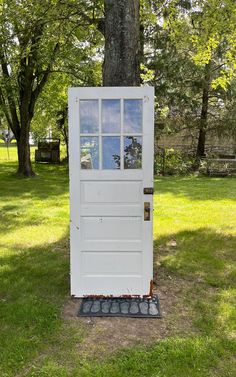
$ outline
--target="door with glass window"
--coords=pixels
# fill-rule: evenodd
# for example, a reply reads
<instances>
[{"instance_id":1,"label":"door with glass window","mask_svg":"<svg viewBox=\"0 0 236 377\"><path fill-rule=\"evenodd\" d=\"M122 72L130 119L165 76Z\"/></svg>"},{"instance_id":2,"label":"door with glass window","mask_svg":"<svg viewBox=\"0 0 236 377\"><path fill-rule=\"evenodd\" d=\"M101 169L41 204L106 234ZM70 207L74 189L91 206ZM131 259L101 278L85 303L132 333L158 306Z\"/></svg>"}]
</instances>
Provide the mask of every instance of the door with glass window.
<instances>
[{"instance_id":1,"label":"door with glass window","mask_svg":"<svg viewBox=\"0 0 236 377\"><path fill-rule=\"evenodd\" d=\"M149 294L153 271L152 213L153 169L154 92L152 87L102 87L98 88L69 88L69 144L70 166L70 233L71 265L71 294L77 297L92 295L118 296L127 295L145 295Z\"/></svg>"}]
</instances>

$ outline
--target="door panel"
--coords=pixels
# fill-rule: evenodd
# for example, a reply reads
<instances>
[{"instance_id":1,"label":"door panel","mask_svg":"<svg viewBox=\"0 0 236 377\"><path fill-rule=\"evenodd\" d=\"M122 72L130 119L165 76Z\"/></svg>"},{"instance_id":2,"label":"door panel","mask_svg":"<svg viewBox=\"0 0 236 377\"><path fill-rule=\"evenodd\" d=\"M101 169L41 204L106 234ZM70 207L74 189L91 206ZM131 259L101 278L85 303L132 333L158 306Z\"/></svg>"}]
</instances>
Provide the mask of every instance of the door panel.
<instances>
[{"instance_id":1,"label":"door panel","mask_svg":"<svg viewBox=\"0 0 236 377\"><path fill-rule=\"evenodd\" d=\"M94 290L96 286L96 295L105 295L109 296L112 295L118 297L124 295L137 295L137 292L143 292L143 280L142 276L112 276L114 275L106 276L87 276L81 275L81 280L80 287L82 294L79 292L78 297L82 296L93 295Z\"/></svg>"},{"instance_id":2,"label":"door panel","mask_svg":"<svg viewBox=\"0 0 236 377\"><path fill-rule=\"evenodd\" d=\"M108 275L116 275L120 276L124 275L135 275L142 276L142 258L141 253L125 251L126 252L99 252L95 252L82 252L82 267L83 271L86 276L91 275L99 276Z\"/></svg>"},{"instance_id":3,"label":"door panel","mask_svg":"<svg viewBox=\"0 0 236 377\"><path fill-rule=\"evenodd\" d=\"M105 217L82 217L81 222L81 239L84 240L128 240L139 240L142 234L142 217L121 217L117 216L113 217L107 216Z\"/></svg>"},{"instance_id":4,"label":"door panel","mask_svg":"<svg viewBox=\"0 0 236 377\"><path fill-rule=\"evenodd\" d=\"M84 204L93 204L95 203L103 205L104 203L109 204L107 203L113 204L117 203L122 204L122 203L127 204L136 203L140 205L142 198L142 182L140 181L136 182L132 181L86 181L81 181L81 202Z\"/></svg>"},{"instance_id":5,"label":"door panel","mask_svg":"<svg viewBox=\"0 0 236 377\"><path fill-rule=\"evenodd\" d=\"M141 239L134 239L130 240L122 239L123 240L118 239L106 240L108 239L95 240L91 239L89 240L81 240L80 245L81 252L82 251L113 251L117 251L126 252L131 251L133 252L138 251L142 251L143 249L143 243Z\"/></svg>"},{"instance_id":6,"label":"door panel","mask_svg":"<svg viewBox=\"0 0 236 377\"><path fill-rule=\"evenodd\" d=\"M77 297L88 295L148 295L152 274L152 195L144 195L143 188L153 186L153 88L148 87L110 88L70 88L69 93L69 135L70 157L70 200L71 222L71 293ZM144 203L150 203L150 220L145 221L144 214Z\"/></svg>"}]
</instances>

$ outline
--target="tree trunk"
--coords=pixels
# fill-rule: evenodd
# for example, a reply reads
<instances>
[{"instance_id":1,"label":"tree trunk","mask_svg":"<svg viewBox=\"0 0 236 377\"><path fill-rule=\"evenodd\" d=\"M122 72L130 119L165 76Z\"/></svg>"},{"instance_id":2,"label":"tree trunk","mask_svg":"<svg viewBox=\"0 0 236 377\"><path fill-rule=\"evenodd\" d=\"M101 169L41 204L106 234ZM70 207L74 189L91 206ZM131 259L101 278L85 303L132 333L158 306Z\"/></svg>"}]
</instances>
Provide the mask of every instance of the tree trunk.
<instances>
[{"instance_id":1,"label":"tree trunk","mask_svg":"<svg viewBox=\"0 0 236 377\"><path fill-rule=\"evenodd\" d=\"M139 11L140 4L139 0L104 0L105 10L105 27L104 31L105 39L105 54L103 68L103 86L140 86L140 44L139 40L140 36Z\"/></svg>"},{"instance_id":2,"label":"tree trunk","mask_svg":"<svg viewBox=\"0 0 236 377\"><path fill-rule=\"evenodd\" d=\"M67 129L65 124L64 123L63 130L63 136L66 147L66 158L68 162L69 160L69 151L68 138L68 134Z\"/></svg>"},{"instance_id":3,"label":"tree trunk","mask_svg":"<svg viewBox=\"0 0 236 377\"><path fill-rule=\"evenodd\" d=\"M144 27L141 23L140 25L140 29L139 34L140 40L139 57L141 66L143 64L144 66L144 45L145 41L144 34ZM141 76L144 72L143 68L140 67L140 83L143 83L143 78L142 80Z\"/></svg>"},{"instance_id":4,"label":"tree trunk","mask_svg":"<svg viewBox=\"0 0 236 377\"><path fill-rule=\"evenodd\" d=\"M196 152L196 156L194 164L194 170L197 170L199 168L201 159L206 156L205 155L205 150L206 132L207 128L208 112L209 99L209 95L211 80L211 60L205 67L205 72L203 84L202 101L202 105L200 121L200 126L199 131L197 148Z\"/></svg>"},{"instance_id":5,"label":"tree trunk","mask_svg":"<svg viewBox=\"0 0 236 377\"><path fill-rule=\"evenodd\" d=\"M205 156L205 147L206 133L206 129L205 127L201 127L199 130L198 141L196 155L196 157L200 159Z\"/></svg>"},{"instance_id":6,"label":"tree trunk","mask_svg":"<svg viewBox=\"0 0 236 377\"><path fill-rule=\"evenodd\" d=\"M29 130L24 128L24 130L22 127L19 138L17 140L18 163L18 168L17 173L22 176L29 177L35 176L35 174L32 168L32 166L30 158L30 154L29 135Z\"/></svg>"}]
</instances>

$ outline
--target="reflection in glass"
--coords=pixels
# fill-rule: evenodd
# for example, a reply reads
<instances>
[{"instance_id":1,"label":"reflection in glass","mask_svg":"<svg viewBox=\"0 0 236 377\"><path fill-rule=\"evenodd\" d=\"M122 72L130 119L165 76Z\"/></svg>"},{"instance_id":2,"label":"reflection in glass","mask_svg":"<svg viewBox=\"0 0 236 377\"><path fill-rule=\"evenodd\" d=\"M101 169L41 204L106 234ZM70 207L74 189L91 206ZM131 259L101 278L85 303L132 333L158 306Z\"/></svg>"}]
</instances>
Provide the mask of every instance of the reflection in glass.
<instances>
[{"instance_id":1,"label":"reflection in glass","mask_svg":"<svg viewBox=\"0 0 236 377\"><path fill-rule=\"evenodd\" d=\"M98 122L99 117L98 115L99 113L98 100L80 100L80 132L83 133L98 133L99 127L99 120Z\"/></svg>"},{"instance_id":2,"label":"reflection in glass","mask_svg":"<svg viewBox=\"0 0 236 377\"><path fill-rule=\"evenodd\" d=\"M80 138L81 158L81 169L98 169L99 167L99 146L98 137L82 137Z\"/></svg>"},{"instance_id":3,"label":"reflection in glass","mask_svg":"<svg viewBox=\"0 0 236 377\"><path fill-rule=\"evenodd\" d=\"M108 136L107 138L106 136L102 138L102 148L103 150L102 154L103 158L102 161L103 169L119 169L120 167L120 137Z\"/></svg>"},{"instance_id":4,"label":"reflection in glass","mask_svg":"<svg viewBox=\"0 0 236 377\"><path fill-rule=\"evenodd\" d=\"M119 133L120 131L120 100L102 100L102 132L105 133Z\"/></svg>"},{"instance_id":5,"label":"reflection in glass","mask_svg":"<svg viewBox=\"0 0 236 377\"><path fill-rule=\"evenodd\" d=\"M140 99L128 99L124 100L124 132L127 133L141 133L142 131L142 100Z\"/></svg>"},{"instance_id":6,"label":"reflection in glass","mask_svg":"<svg viewBox=\"0 0 236 377\"><path fill-rule=\"evenodd\" d=\"M140 137L131 136L127 136L125 137L124 138L124 168L127 169L141 169L142 167L142 138Z\"/></svg>"}]
</instances>

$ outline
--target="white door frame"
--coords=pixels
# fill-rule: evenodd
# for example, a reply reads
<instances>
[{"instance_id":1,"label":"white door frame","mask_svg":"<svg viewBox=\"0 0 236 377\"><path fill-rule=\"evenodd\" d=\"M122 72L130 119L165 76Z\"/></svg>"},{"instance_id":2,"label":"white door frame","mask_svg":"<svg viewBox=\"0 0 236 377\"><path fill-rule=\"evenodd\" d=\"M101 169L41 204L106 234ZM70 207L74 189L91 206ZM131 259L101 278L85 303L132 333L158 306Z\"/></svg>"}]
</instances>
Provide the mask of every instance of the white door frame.
<instances>
[{"instance_id":1,"label":"white door frame","mask_svg":"<svg viewBox=\"0 0 236 377\"><path fill-rule=\"evenodd\" d=\"M104 295L114 295L119 296L126 295L130 292L131 295L148 295L152 284L153 274L153 208L153 196L150 194L143 195L143 189L146 187L153 187L153 164L154 142L154 87L143 86L145 87L101 87L69 88L69 141L70 195L70 253L71 295L78 297L82 297L88 295L88 293L82 285L81 280L82 273L81 268L81 252L83 245L81 234L81 217L83 213L89 214L90 207L81 206L81 180L92 181L106 180L127 181L138 180L142 181L142 200L140 206L133 206L131 216L142 216L142 223L143 243L142 266L143 264L143 278L142 287L136 292L123 289L113 292L111 287L110 294L107 290ZM143 99L143 132L142 169L112 170L101 170L101 165L99 170L84 170L80 168L80 150L79 101L87 99L99 99L100 118L101 116L101 99ZM144 202L150 202L150 221L144 221L143 214ZM102 209L101 217L106 215L106 208ZM119 216L119 208L116 207L117 211L115 215ZM107 248L104 244L104 252ZM90 290L89 295L94 293Z\"/></svg>"}]
</instances>

